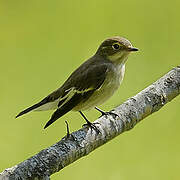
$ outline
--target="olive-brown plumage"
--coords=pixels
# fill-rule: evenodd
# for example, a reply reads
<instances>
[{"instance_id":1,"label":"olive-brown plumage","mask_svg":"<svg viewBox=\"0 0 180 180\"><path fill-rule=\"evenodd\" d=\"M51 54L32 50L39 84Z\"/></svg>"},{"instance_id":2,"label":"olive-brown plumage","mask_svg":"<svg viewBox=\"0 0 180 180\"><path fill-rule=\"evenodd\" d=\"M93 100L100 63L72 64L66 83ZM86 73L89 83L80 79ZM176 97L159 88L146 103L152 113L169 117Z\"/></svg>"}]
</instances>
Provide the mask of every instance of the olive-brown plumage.
<instances>
[{"instance_id":1,"label":"olive-brown plumage","mask_svg":"<svg viewBox=\"0 0 180 180\"><path fill-rule=\"evenodd\" d=\"M39 111L53 109L57 109L53 114L51 118L44 127L47 127L59 118L71 110L78 111L82 114L81 110L86 110L95 107L100 104L101 104L114 94L114 93L118 88L120 84L123 79L125 68L125 63L130 52L139 50L136 48L132 47L131 43L126 39L121 37L113 37L105 40L99 47L95 55L86 61L78 68L72 73L62 86L50 94L38 103L30 107L19 113L16 117L18 117L33 110ZM83 115L89 126L91 123Z\"/></svg>"}]
</instances>

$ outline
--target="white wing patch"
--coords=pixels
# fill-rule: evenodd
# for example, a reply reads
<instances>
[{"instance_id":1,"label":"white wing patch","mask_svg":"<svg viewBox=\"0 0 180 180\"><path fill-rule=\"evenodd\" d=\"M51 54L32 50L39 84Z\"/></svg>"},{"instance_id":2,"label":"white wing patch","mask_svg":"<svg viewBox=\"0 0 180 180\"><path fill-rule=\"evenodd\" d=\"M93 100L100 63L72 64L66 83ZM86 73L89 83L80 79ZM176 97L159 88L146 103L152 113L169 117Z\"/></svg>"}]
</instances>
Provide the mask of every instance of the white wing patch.
<instances>
[{"instance_id":1,"label":"white wing patch","mask_svg":"<svg viewBox=\"0 0 180 180\"><path fill-rule=\"evenodd\" d=\"M58 108L62 107L62 106L68 102L74 95L75 93L79 93L82 94L91 90L93 90L93 88L89 88L81 91L78 90L74 87L71 88L67 90L69 90L68 94L65 95L67 96L65 96L61 99L60 100L60 101L66 98L66 99Z\"/></svg>"},{"instance_id":2,"label":"white wing patch","mask_svg":"<svg viewBox=\"0 0 180 180\"><path fill-rule=\"evenodd\" d=\"M62 99L61 97L52 102L49 102L35 109L34 111L40 111L53 110L58 108L58 105L60 101L66 99L67 98L69 100L72 96L70 98L71 91L72 93L72 88L69 89L65 91L69 91ZM61 105L62 106L65 102L66 104L67 100Z\"/></svg>"},{"instance_id":3,"label":"white wing patch","mask_svg":"<svg viewBox=\"0 0 180 180\"><path fill-rule=\"evenodd\" d=\"M73 87L71 88L66 90L66 92L69 91L63 98L59 98L52 102L47 103L35 109L34 111L40 111L53 110L61 107L65 104L73 97L75 93L82 93L82 94L91 90L93 90L93 88L89 88L81 91L75 89L75 87ZM62 104L58 107L59 102L63 100L66 99Z\"/></svg>"},{"instance_id":4,"label":"white wing patch","mask_svg":"<svg viewBox=\"0 0 180 180\"><path fill-rule=\"evenodd\" d=\"M59 99L56 100L52 102L47 103L33 110L36 111L43 111L57 109L59 101Z\"/></svg>"}]
</instances>

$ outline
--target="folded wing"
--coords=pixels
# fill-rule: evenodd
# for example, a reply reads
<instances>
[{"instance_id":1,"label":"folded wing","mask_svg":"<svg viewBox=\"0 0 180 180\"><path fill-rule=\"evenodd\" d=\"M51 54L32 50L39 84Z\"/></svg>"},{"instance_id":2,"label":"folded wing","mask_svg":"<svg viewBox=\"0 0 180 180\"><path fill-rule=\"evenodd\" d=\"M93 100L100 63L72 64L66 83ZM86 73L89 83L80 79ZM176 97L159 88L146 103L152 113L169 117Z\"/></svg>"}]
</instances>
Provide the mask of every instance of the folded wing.
<instances>
[{"instance_id":1,"label":"folded wing","mask_svg":"<svg viewBox=\"0 0 180 180\"><path fill-rule=\"evenodd\" d=\"M94 92L96 90L102 85L105 79L107 71L107 66L106 64L102 64L98 66L91 66L83 72L82 73L74 72L67 81L64 85L64 86L68 85L70 80L74 79L74 81L70 84L74 86L71 87L71 89L67 95L66 100L58 104L59 108L54 112L51 118L47 123L44 128L46 128L50 125L69 111L71 110L82 101L86 101Z\"/></svg>"}]
</instances>

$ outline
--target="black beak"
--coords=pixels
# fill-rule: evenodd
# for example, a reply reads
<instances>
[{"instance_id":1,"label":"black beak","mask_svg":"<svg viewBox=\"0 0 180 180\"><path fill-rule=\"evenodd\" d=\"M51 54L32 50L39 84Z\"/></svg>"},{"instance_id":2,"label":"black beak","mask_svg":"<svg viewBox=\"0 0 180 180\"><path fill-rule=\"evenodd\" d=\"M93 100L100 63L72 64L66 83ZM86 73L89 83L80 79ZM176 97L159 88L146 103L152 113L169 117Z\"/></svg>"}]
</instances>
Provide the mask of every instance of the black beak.
<instances>
[{"instance_id":1,"label":"black beak","mask_svg":"<svg viewBox=\"0 0 180 180\"><path fill-rule=\"evenodd\" d=\"M133 47L129 47L128 50L129 51L138 51L138 48Z\"/></svg>"}]
</instances>

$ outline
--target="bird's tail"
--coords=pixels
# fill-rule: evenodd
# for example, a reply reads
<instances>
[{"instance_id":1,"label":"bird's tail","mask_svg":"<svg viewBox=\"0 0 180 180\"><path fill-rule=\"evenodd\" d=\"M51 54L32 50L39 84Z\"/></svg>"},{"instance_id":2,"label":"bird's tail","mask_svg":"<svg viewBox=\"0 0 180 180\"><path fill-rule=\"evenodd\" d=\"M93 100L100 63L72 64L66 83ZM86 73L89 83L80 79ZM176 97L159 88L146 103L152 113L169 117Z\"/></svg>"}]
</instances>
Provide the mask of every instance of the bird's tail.
<instances>
[{"instance_id":1,"label":"bird's tail","mask_svg":"<svg viewBox=\"0 0 180 180\"><path fill-rule=\"evenodd\" d=\"M56 110L53 114L51 118L46 124L44 128L44 129L51 125L53 123L58 119L71 110L81 101L81 94L76 93L66 102L65 100L65 103ZM64 101L60 102L63 103L63 102Z\"/></svg>"},{"instance_id":2,"label":"bird's tail","mask_svg":"<svg viewBox=\"0 0 180 180\"><path fill-rule=\"evenodd\" d=\"M16 117L17 119L20 115L21 116L31 111L36 109L45 104L48 102L47 98L44 98L43 100L36 104L35 104L32 106L20 112Z\"/></svg>"},{"instance_id":3,"label":"bird's tail","mask_svg":"<svg viewBox=\"0 0 180 180\"><path fill-rule=\"evenodd\" d=\"M44 129L45 129L58 119L61 117L73 108L74 107L70 107L66 108L65 106L61 108L56 110L53 114L51 118L46 124L44 127Z\"/></svg>"}]
</instances>

